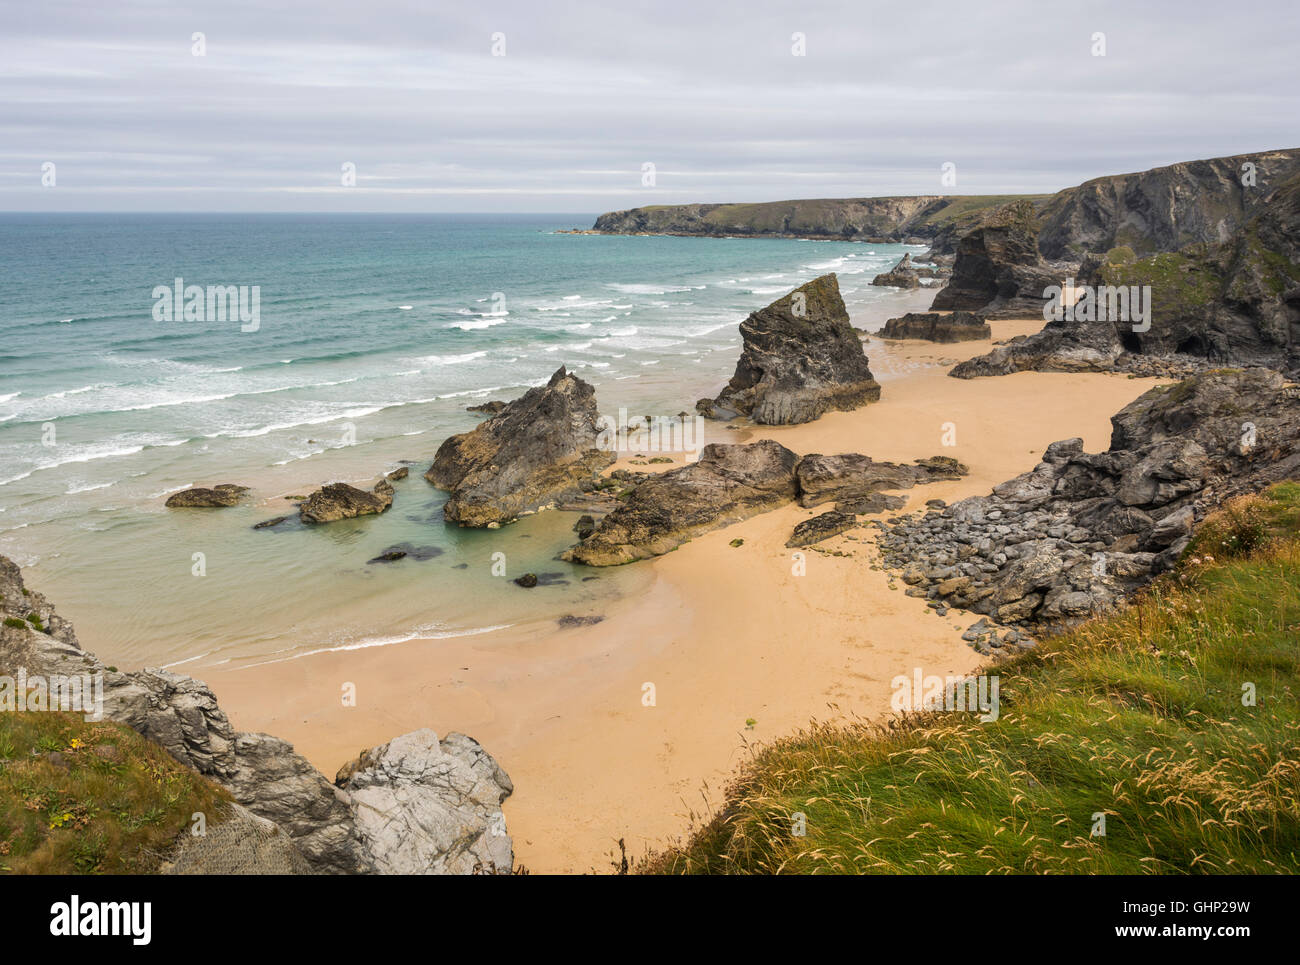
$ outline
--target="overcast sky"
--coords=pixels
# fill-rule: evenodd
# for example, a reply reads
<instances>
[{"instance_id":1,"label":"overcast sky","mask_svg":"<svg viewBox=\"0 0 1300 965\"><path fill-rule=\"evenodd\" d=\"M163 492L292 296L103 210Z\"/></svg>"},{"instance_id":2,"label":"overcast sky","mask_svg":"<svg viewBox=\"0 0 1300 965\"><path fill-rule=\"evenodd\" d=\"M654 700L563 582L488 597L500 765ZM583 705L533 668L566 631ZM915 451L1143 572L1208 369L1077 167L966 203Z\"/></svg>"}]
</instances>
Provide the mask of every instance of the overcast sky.
<instances>
[{"instance_id":1,"label":"overcast sky","mask_svg":"<svg viewBox=\"0 0 1300 965\"><path fill-rule=\"evenodd\" d=\"M2 1L0 5L0 211L600 211L659 203L941 193L1046 192L1097 176L1178 161L1300 145L1300 15L1296 0L1136 2L924 2L725 0L567 2L563 0L313 0L309 3L159 0ZM956 186L939 182L943 163L956 164ZM44 163L54 162L54 188L41 185ZM356 166L356 187L341 184L346 162ZM646 162L655 164L654 186L641 184ZM1105 56L1093 56L1096 33L1104 34ZM504 35L504 56L494 56L494 34ZM193 34L203 33L204 56L195 56ZM794 55L795 33L803 34L805 55Z\"/></svg>"}]
</instances>

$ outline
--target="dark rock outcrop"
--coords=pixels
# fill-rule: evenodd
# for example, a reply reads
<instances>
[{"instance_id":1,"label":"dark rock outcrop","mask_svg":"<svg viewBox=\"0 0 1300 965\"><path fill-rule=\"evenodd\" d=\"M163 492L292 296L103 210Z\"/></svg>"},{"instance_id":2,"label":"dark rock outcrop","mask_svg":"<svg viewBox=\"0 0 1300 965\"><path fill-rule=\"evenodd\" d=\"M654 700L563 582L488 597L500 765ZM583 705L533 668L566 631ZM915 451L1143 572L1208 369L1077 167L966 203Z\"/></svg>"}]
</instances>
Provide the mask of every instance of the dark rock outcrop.
<instances>
[{"instance_id":1,"label":"dark rock outcrop","mask_svg":"<svg viewBox=\"0 0 1300 965\"><path fill-rule=\"evenodd\" d=\"M850 410L879 399L880 387L871 374L861 342L851 325L833 272L809 282L761 310L752 313L740 326L744 347L732 379L715 400L701 400L696 409L708 417L725 418L734 413L746 415L760 424L784 425L811 422L829 410Z\"/></svg>"},{"instance_id":2,"label":"dark rock outcrop","mask_svg":"<svg viewBox=\"0 0 1300 965\"><path fill-rule=\"evenodd\" d=\"M173 494L164 502L167 508L211 508L228 507L236 505L242 495L248 491L248 487L239 486L234 484L220 484L212 488L194 487Z\"/></svg>"},{"instance_id":3,"label":"dark rock outcrop","mask_svg":"<svg viewBox=\"0 0 1300 965\"><path fill-rule=\"evenodd\" d=\"M917 270L913 268L910 254L904 254L903 258L889 271L875 276L871 282L872 286L893 287L908 289L914 289L920 287L920 276Z\"/></svg>"},{"instance_id":4,"label":"dark rock outcrop","mask_svg":"<svg viewBox=\"0 0 1300 965\"><path fill-rule=\"evenodd\" d=\"M533 388L471 431L451 437L442 444L424 478L451 493L443 512L448 521L471 527L497 526L582 493L600 472L616 460L612 447L602 448L594 388L561 366L545 386Z\"/></svg>"},{"instance_id":5,"label":"dark rock outcrop","mask_svg":"<svg viewBox=\"0 0 1300 965\"><path fill-rule=\"evenodd\" d=\"M472 412L485 413L493 415L497 414L504 410L508 403L500 400L492 400L484 403L466 406L466 411Z\"/></svg>"},{"instance_id":6,"label":"dark rock outcrop","mask_svg":"<svg viewBox=\"0 0 1300 965\"><path fill-rule=\"evenodd\" d=\"M809 508L833 501L848 504L883 490L908 489L918 484L961 478L970 470L954 458L938 456L917 460L915 465L879 462L860 454L825 455L809 454L800 461L796 470L800 505Z\"/></svg>"},{"instance_id":7,"label":"dark rock outcrop","mask_svg":"<svg viewBox=\"0 0 1300 965\"><path fill-rule=\"evenodd\" d=\"M1154 388L1114 415L1110 450L1097 454L1084 453L1080 438L1052 443L1034 470L996 486L988 497L972 497L921 517L908 518L882 533L879 541L886 564L903 569L903 580L935 600L988 615L1001 623L1068 623L1107 611L1121 598L1171 566L1185 548L1196 521L1228 497L1258 490L1278 480L1300 477L1300 387L1288 385L1277 372L1260 369L1207 371L1175 385Z\"/></svg>"},{"instance_id":8,"label":"dark rock outcrop","mask_svg":"<svg viewBox=\"0 0 1300 965\"><path fill-rule=\"evenodd\" d=\"M766 440L746 445L705 445L698 462L658 474L652 474L633 489L623 503L603 518L589 536L561 556L568 561L598 566L616 565L667 553L693 537L793 501L796 495L795 468L799 457L774 441Z\"/></svg>"},{"instance_id":9,"label":"dark rock outcrop","mask_svg":"<svg viewBox=\"0 0 1300 965\"><path fill-rule=\"evenodd\" d=\"M786 543L786 548L795 548L808 546L840 534L858 526L858 522L855 515L836 511L829 511L798 523L794 528L791 536Z\"/></svg>"},{"instance_id":10,"label":"dark rock outcrop","mask_svg":"<svg viewBox=\"0 0 1300 965\"><path fill-rule=\"evenodd\" d=\"M1135 173L1100 177L1060 192L1043 206L1038 246L1044 257L1077 260L1087 253L1101 254L1122 246L1140 255L1176 251L1195 244L1225 243L1266 208L1269 192L1300 172L1300 150L1293 149L1178 163ZM1254 185L1243 185L1246 164L1254 165Z\"/></svg>"},{"instance_id":11,"label":"dark rock outcrop","mask_svg":"<svg viewBox=\"0 0 1300 965\"><path fill-rule=\"evenodd\" d=\"M880 333L881 337L891 339L917 339L943 343L951 343L970 340L991 339L992 332L984 317L967 311L955 311L945 314L936 312L924 313L908 313L900 317L889 319Z\"/></svg>"},{"instance_id":12,"label":"dark rock outcrop","mask_svg":"<svg viewBox=\"0 0 1300 965\"><path fill-rule=\"evenodd\" d=\"M299 518L306 523L316 524L382 513L392 505L394 490L390 483L381 479L370 493L344 483L330 484L311 494L299 507Z\"/></svg>"},{"instance_id":13,"label":"dark rock outcrop","mask_svg":"<svg viewBox=\"0 0 1300 965\"><path fill-rule=\"evenodd\" d=\"M385 767L364 782L335 788L284 740L264 734L236 732L209 688L194 678L157 669L123 672L110 669L80 645L73 630L40 593L25 587L19 567L0 555L0 614L17 624L19 615L36 614L44 630L0 622L0 673L44 678L65 677L101 679L103 717L129 726L161 747L177 760L226 787L243 808L285 831L302 860L295 859L283 840L274 844L281 864L294 871L304 863L317 873L469 873L475 870L510 870L510 846L499 804L511 790L508 779L477 744L462 735L452 734L439 746L429 731L418 731L362 755L371 760L388 760L395 745L403 746L401 774ZM403 829L400 836L375 832L377 823ZM451 839L441 832L451 827L458 831ZM409 831L416 824L428 833Z\"/></svg>"},{"instance_id":14,"label":"dark rock outcrop","mask_svg":"<svg viewBox=\"0 0 1300 965\"><path fill-rule=\"evenodd\" d=\"M1003 207L959 240L952 276L947 286L936 294L931 310L956 310L977 311L982 315L993 318L1041 316L1046 300L1043 292L1048 286L1060 283L1070 269L1047 264L1040 256L1037 246L1038 225L1032 203L1019 201Z\"/></svg>"}]
</instances>

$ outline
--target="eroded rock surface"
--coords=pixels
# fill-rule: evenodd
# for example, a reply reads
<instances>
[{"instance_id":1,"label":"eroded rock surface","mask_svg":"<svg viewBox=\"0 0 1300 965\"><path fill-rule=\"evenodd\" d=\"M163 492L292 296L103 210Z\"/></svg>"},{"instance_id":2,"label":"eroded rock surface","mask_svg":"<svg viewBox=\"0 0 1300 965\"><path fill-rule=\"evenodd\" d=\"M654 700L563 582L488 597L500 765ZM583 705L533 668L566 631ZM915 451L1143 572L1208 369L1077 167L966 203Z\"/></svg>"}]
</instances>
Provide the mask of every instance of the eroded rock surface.
<instances>
[{"instance_id":1,"label":"eroded rock surface","mask_svg":"<svg viewBox=\"0 0 1300 965\"><path fill-rule=\"evenodd\" d=\"M1196 521L1228 497L1300 475L1300 389L1268 369L1209 371L1172 386L1154 388L1113 416L1111 448L1089 455L1078 438L1052 443L1035 469L996 486L989 496L968 498L924 517L910 517L881 534L879 542L885 563L903 570L903 580L934 600L987 615L1002 623L1059 624L1109 611L1119 599L1173 565L1186 546Z\"/></svg>"},{"instance_id":2,"label":"eroded rock surface","mask_svg":"<svg viewBox=\"0 0 1300 965\"><path fill-rule=\"evenodd\" d=\"M955 311L946 314L937 312L923 313L908 313L900 317L889 319L879 334L882 338L895 339L916 339L945 343L992 338L992 332L984 317L965 311Z\"/></svg>"},{"instance_id":3,"label":"eroded rock surface","mask_svg":"<svg viewBox=\"0 0 1300 965\"><path fill-rule=\"evenodd\" d=\"M585 539L562 555L565 560L597 566L620 564L664 554L697 535L793 501L797 492L795 470L799 457L774 441L766 440L746 445L705 445L697 462L648 477L631 490L624 502L603 518Z\"/></svg>"},{"instance_id":4,"label":"eroded rock surface","mask_svg":"<svg viewBox=\"0 0 1300 965\"><path fill-rule=\"evenodd\" d=\"M442 444L424 478L452 494L444 508L445 519L465 526L480 527L499 525L590 490L598 473L616 460L615 452L603 446L593 386L560 367L545 386L533 388L471 431L451 437Z\"/></svg>"},{"instance_id":5,"label":"eroded rock surface","mask_svg":"<svg viewBox=\"0 0 1300 965\"><path fill-rule=\"evenodd\" d=\"M740 326L744 347L732 379L716 399L697 402L697 410L707 417L727 419L742 414L761 424L784 425L810 422L830 410L852 410L880 398L880 387L872 375L861 342L851 326L835 276L832 272L809 282L748 317Z\"/></svg>"}]
</instances>

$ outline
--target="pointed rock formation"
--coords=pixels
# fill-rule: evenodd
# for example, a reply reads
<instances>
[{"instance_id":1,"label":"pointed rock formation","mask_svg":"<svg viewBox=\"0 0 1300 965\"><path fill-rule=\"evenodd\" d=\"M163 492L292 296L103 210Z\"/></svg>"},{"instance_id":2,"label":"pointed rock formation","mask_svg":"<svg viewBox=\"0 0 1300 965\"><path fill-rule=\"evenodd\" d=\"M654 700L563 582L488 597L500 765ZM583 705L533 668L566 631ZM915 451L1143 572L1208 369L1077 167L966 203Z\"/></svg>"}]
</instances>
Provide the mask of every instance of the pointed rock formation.
<instances>
[{"instance_id":1,"label":"pointed rock formation","mask_svg":"<svg viewBox=\"0 0 1300 965\"><path fill-rule=\"evenodd\" d=\"M903 257L890 271L875 276L871 282L872 286L893 287L908 289L920 288L919 273L912 267L911 254L906 252Z\"/></svg>"},{"instance_id":2,"label":"pointed rock formation","mask_svg":"<svg viewBox=\"0 0 1300 965\"><path fill-rule=\"evenodd\" d=\"M880 387L871 374L861 342L850 324L834 272L811 281L748 317L740 326L744 348L732 379L715 400L701 400L696 407L706 417L727 419L746 414L756 423L775 425L797 424L813 421L829 410L851 410L879 399Z\"/></svg>"},{"instance_id":3,"label":"pointed rock formation","mask_svg":"<svg viewBox=\"0 0 1300 965\"><path fill-rule=\"evenodd\" d=\"M590 489L593 478L617 459L612 449L603 448L593 386L560 367L545 386L533 388L471 431L451 437L441 445L425 478L436 486L452 492L443 512L446 520L470 527L497 526Z\"/></svg>"}]
</instances>

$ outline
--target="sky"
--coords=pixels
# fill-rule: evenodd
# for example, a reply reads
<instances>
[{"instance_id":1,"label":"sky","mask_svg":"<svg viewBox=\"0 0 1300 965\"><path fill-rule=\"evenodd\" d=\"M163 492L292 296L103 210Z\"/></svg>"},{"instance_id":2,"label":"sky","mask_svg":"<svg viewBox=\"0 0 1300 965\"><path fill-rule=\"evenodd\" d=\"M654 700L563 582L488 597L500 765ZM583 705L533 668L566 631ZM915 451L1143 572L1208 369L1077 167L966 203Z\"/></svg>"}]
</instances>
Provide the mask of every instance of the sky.
<instances>
[{"instance_id":1,"label":"sky","mask_svg":"<svg viewBox=\"0 0 1300 965\"><path fill-rule=\"evenodd\" d=\"M1293 0L1151 2L834 2L571 0L315 0L309 2L144 0L0 1L0 211L443 212L598 212L652 204L892 195L1051 192L1087 179L1185 160L1300 146L1300 5Z\"/></svg>"}]
</instances>

